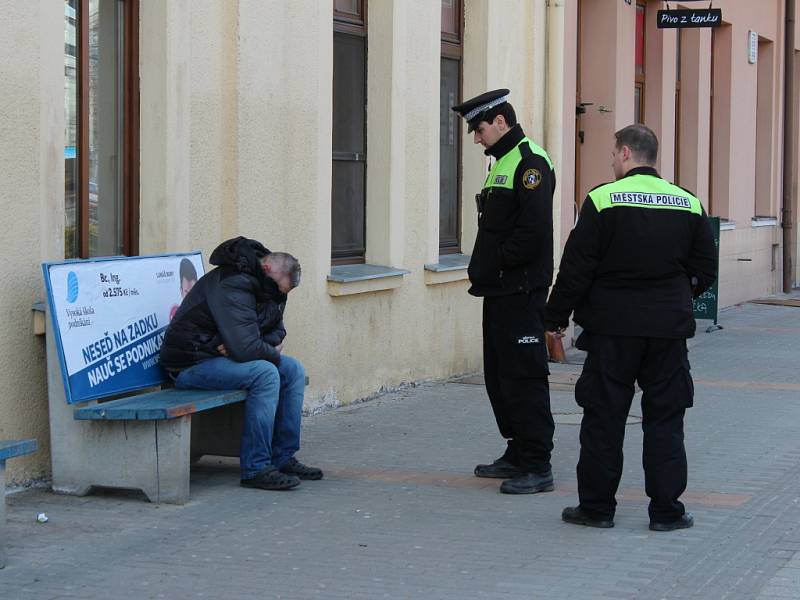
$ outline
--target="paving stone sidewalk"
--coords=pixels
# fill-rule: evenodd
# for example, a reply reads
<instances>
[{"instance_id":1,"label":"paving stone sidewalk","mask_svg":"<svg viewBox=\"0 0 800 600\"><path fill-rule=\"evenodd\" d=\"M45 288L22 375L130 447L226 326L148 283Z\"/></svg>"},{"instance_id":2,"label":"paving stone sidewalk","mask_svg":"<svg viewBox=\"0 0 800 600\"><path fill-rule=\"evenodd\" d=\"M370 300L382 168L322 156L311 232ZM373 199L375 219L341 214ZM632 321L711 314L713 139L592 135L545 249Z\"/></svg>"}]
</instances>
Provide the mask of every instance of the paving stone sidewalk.
<instances>
[{"instance_id":1,"label":"paving stone sidewalk","mask_svg":"<svg viewBox=\"0 0 800 600\"><path fill-rule=\"evenodd\" d=\"M800 308L747 304L721 313L722 331L698 334L689 351L696 383L695 407L687 413L686 432L691 479L684 499L697 520L694 529L669 533L649 532L641 466L641 433L635 401L627 433L625 463L615 529L597 530L561 523L560 509L575 502L579 411L570 392L578 366L553 366L553 407L557 423L553 462L557 483L554 493L511 497L497 492L499 482L472 477L474 464L496 458L503 448L479 379L425 384L305 419L302 460L325 468L325 480L305 483L291 493L240 489L235 461L204 458L192 473L192 501L183 507L148 504L135 495L116 492L77 498L34 489L8 495L8 566L0 572L1 599L112 598L300 598L341 599L406 598L633 599L800 598L800 353ZM48 524L35 523L39 512L49 515Z\"/></svg>"}]
</instances>

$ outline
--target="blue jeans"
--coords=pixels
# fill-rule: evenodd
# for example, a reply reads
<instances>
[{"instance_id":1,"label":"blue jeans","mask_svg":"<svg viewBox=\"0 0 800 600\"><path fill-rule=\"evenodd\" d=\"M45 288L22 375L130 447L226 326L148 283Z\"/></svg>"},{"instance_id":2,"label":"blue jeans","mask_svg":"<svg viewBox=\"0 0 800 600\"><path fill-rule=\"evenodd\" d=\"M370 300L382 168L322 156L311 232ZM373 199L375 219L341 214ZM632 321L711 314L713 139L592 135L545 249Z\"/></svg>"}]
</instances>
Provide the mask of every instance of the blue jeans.
<instances>
[{"instance_id":1,"label":"blue jeans","mask_svg":"<svg viewBox=\"0 0 800 600\"><path fill-rule=\"evenodd\" d=\"M280 468L299 450L301 419L305 382L305 371L302 363L290 356L282 355L279 367L265 360L239 362L223 357L206 360L180 372L176 379L176 388L217 390L234 389L243 389L248 391L245 403L245 415L240 452L241 475L243 479L252 478L261 471L271 466Z\"/></svg>"}]
</instances>

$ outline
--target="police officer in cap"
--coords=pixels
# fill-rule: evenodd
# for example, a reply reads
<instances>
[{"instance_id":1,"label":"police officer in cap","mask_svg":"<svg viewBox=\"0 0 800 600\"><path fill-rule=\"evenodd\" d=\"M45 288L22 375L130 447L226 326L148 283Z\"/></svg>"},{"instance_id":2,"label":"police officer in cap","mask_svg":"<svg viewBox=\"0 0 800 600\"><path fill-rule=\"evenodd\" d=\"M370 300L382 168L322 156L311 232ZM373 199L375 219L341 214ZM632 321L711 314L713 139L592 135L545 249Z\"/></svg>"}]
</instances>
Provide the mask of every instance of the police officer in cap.
<instances>
[{"instance_id":1,"label":"police officer in cap","mask_svg":"<svg viewBox=\"0 0 800 600\"><path fill-rule=\"evenodd\" d=\"M475 476L506 479L500 486L501 493L527 494L554 490L550 459L553 443L554 424L550 407L543 311L553 272L552 202L556 179L551 160L543 149L526 137L508 100L509 89L500 89L485 93L452 108L464 118L476 144L481 144L492 161L483 189L477 197L478 231L468 270L471 286L468 293L483 298L483 351L486 388L501 435L508 441L502 456L490 464L480 464L475 469Z\"/></svg>"},{"instance_id":2,"label":"police officer in cap","mask_svg":"<svg viewBox=\"0 0 800 600\"><path fill-rule=\"evenodd\" d=\"M568 238L555 285L546 308L546 327L559 336L573 310L575 322L584 327L576 346L589 352L575 390L576 402L583 407L580 456L577 468L579 505L563 509L563 521L593 527L613 527L616 504L615 495L622 474L625 425L637 381L642 390L643 464L651 530L664 531L692 527L693 519L679 500L687 485L687 467L683 428L685 409L693 405L693 387L685 342L696 331L691 301L712 285L717 273L716 252L712 231L699 201L693 194L662 179L654 167L659 143L654 133L643 125L631 125L617 132L611 159L616 181L594 188L584 201L577 224Z\"/></svg>"}]
</instances>

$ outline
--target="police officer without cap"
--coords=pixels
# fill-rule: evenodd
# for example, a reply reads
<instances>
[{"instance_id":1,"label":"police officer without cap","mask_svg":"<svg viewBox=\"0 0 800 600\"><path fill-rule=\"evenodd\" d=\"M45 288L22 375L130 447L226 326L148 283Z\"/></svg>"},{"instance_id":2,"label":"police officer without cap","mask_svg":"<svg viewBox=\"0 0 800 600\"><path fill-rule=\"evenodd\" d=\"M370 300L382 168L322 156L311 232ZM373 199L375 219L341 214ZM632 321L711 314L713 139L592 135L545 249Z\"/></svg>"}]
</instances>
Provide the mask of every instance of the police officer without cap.
<instances>
[{"instance_id":1,"label":"police officer without cap","mask_svg":"<svg viewBox=\"0 0 800 600\"><path fill-rule=\"evenodd\" d=\"M484 145L485 154L495 159L478 197L478 231L468 271L471 284L469 294L483 297L483 351L486 388L501 435L508 440L505 454L491 464L480 464L475 469L475 476L508 479L501 484L501 492L515 494L553 491L553 479L550 462L554 425L550 409L547 358L544 334L543 311L553 272L552 237L552 197L556 182L552 164L546 152L526 137L516 119L513 107L507 101L509 89L501 89L488 92L452 108L467 121L469 132L474 132L474 142Z\"/></svg>"},{"instance_id":2,"label":"police officer without cap","mask_svg":"<svg viewBox=\"0 0 800 600\"><path fill-rule=\"evenodd\" d=\"M642 125L632 125L617 132L611 161L617 181L592 189L584 203L577 223L567 241L557 279L545 311L546 328L559 336L574 309L575 322L584 327L576 346L589 352L575 390L576 402L583 407L580 456L577 468L579 505L563 509L564 522L596 527L612 527L616 506L615 495L622 472L625 425L637 381L642 390L643 464L651 530L664 531L692 527L693 519L679 500L687 485L687 468L683 429L684 410L693 405L693 389L685 339L695 334L692 300L706 290L716 278L716 254L712 231L699 200L689 192L662 179L654 168L659 143L653 131Z\"/></svg>"}]
</instances>

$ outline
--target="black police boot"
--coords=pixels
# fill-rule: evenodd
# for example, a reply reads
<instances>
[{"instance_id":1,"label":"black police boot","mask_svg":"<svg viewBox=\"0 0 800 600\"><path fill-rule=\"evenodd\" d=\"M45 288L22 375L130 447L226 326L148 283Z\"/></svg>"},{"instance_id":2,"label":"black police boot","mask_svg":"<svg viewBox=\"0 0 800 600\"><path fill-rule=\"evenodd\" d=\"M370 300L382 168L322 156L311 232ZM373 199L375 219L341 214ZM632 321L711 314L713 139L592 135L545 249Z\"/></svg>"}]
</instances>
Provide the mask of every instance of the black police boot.
<instances>
[{"instance_id":1,"label":"black police boot","mask_svg":"<svg viewBox=\"0 0 800 600\"><path fill-rule=\"evenodd\" d=\"M503 482L500 487L500 492L508 494L529 494L554 491L554 487L552 471L549 471L545 474L525 473L514 478Z\"/></svg>"},{"instance_id":2,"label":"black police boot","mask_svg":"<svg viewBox=\"0 0 800 600\"><path fill-rule=\"evenodd\" d=\"M591 515L586 512L579 506L575 507L567 507L562 512L562 520L569 523L599 528L610 528L614 527L613 519L598 518Z\"/></svg>"},{"instance_id":3,"label":"black police boot","mask_svg":"<svg viewBox=\"0 0 800 600\"><path fill-rule=\"evenodd\" d=\"M474 472L475 476L485 478L489 478L508 479L517 477L524 474L523 470L503 458L495 460L492 464L480 464L475 467Z\"/></svg>"},{"instance_id":4,"label":"black police boot","mask_svg":"<svg viewBox=\"0 0 800 600\"><path fill-rule=\"evenodd\" d=\"M672 531L678 529L684 529L692 527L694 523L693 516L689 513L685 513L676 519L668 521L650 521L649 529L653 531Z\"/></svg>"}]
</instances>

